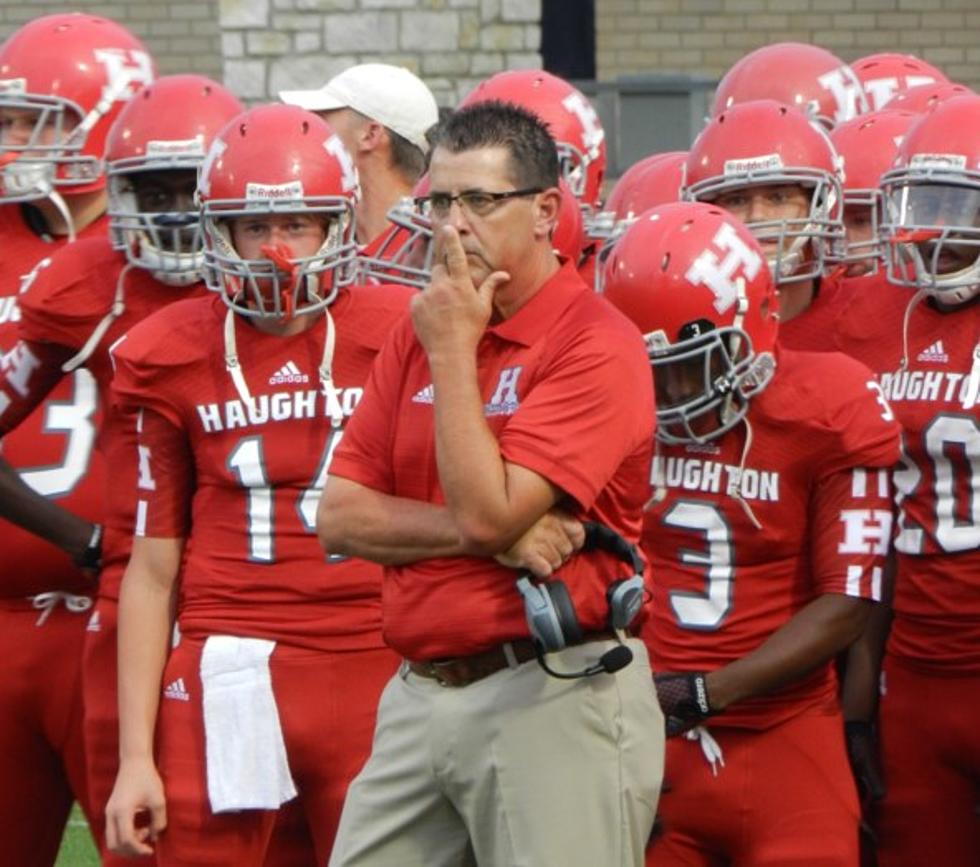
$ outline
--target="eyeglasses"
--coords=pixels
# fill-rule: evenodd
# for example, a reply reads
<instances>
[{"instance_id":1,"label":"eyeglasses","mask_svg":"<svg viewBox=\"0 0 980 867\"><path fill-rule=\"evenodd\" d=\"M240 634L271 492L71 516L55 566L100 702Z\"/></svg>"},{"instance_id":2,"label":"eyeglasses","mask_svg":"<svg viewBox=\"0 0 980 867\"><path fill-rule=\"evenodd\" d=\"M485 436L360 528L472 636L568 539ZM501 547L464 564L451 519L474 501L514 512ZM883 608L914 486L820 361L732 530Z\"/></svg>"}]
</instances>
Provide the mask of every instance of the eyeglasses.
<instances>
[{"instance_id":1,"label":"eyeglasses","mask_svg":"<svg viewBox=\"0 0 980 867\"><path fill-rule=\"evenodd\" d=\"M502 202L510 199L532 195L543 191L542 187L535 187L502 192L490 192L479 190L469 190L453 195L446 193L435 193L414 199L415 205L423 215L445 218L449 213L453 202L459 202L461 208L473 215L481 217L489 214Z\"/></svg>"}]
</instances>

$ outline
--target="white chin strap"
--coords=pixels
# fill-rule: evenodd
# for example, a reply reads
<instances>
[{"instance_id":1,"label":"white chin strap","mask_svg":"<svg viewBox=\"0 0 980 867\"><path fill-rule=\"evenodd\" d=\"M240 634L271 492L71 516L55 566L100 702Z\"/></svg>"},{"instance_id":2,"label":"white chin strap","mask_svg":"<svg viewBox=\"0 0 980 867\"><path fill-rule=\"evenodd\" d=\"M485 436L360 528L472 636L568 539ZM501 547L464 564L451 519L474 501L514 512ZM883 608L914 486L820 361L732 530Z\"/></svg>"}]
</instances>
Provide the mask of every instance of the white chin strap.
<instances>
[{"instance_id":1,"label":"white chin strap","mask_svg":"<svg viewBox=\"0 0 980 867\"><path fill-rule=\"evenodd\" d=\"M334 322L328 308L323 308L326 321L326 333L321 361L318 371L322 391L326 399L328 412L333 429L341 428L343 421L343 410L332 377L332 362L336 341L336 331ZM237 353L237 347L235 327L237 316L230 307L226 312L223 331L224 337L226 369L231 377L240 398L247 408L251 406L253 402Z\"/></svg>"},{"instance_id":2,"label":"white chin strap","mask_svg":"<svg viewBox=\"0 0 980 867\"><path fill-rule=\"evenodd\" d=\"M126 276L132 268L132 264L127 264L121 270L117 279L113 302L109 310L97 325L80 350L62 364L62 371L69 374L87 361L113 322L125 312L124 291Z\"/></svg>"}]
</instances>

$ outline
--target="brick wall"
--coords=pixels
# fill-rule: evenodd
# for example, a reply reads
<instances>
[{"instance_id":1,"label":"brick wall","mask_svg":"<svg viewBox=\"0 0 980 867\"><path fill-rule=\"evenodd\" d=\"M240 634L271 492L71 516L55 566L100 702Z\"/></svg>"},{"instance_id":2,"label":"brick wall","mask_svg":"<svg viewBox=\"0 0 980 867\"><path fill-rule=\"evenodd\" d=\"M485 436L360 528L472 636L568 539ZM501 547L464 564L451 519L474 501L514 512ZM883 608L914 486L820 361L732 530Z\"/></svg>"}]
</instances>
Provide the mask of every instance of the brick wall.
<instances>
[{"instance_id":1,"label":"brick wall","mask_svg":"<svg viewBox=\"0 0 980 867\"><path fill-rule=\"evenodd\" d=\"M980 90L980 2L976 0L596 0L597 78L608 81L622 74L648 73L687 73L720 77L731 64L756 47L775 41L803 41L822 45L847 61L884 50L912 53L939 67L952 79Z\"/></svg>"},{"instance_id":2,"label":"brick wall","mask_svg":"<svg viewBox=\"0 0 980 867\"><path fill-rule=\"evenodd\" d=\"M82 11L109 17L119 21L144 41L155 58L162 74L197 72L220 81L222 77L221 41L218 20L218 0L105 0L98 2L79 0L67 3L62 0L0 0L0 40L4 39L20 25L34 18L47 14L75 11Z\"/></svg>"},{"instance_id":3,"label":"brick wall","mask_svg":"<svg viewBox=\"0 0 980 867\"><path fill-rule=\"evenodd\" d=\"M540 68L540 0L219 0L226 85L246 100L274 99L280 89L318 87L339 70L355 63L378 60L405 66L427 81L441 105L452 105L479 80L502 69Z\"/></svg>"}]
</instances>

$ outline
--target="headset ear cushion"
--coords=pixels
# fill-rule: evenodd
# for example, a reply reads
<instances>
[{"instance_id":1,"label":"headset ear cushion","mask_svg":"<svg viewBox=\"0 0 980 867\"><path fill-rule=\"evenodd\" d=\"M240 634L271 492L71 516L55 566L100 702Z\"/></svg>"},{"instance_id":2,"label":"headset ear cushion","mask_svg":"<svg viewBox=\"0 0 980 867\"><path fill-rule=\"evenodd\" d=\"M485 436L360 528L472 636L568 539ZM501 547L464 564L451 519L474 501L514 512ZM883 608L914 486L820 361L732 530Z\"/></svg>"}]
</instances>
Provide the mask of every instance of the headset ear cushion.
<instances>
[{"instance_id":1,"label":"headset ear cushion","mask_svg":"<svg viewBox=\"0 0 980 867\"><path fill-rule=\"evenodd\" d=\"M577 644L583 642L583 635L577 620L571 598L564 583L559 580L554 580L541 585L549 595L561 627L565 645Z\"/></svg>"},{"instance_id":2,"label":"headset ear cushion","mask_svg":"<svg viewBox=\"0 0 980 867\"><path fill-rule=\"evenodd\" d=\"M644 581L641 575L635 575L628 579L622 579L613 583L607 590L607 598L609 613L609 624L612 629L621 630L627 629L642 608L645 588Z\"/></svg>"}]
</instances>

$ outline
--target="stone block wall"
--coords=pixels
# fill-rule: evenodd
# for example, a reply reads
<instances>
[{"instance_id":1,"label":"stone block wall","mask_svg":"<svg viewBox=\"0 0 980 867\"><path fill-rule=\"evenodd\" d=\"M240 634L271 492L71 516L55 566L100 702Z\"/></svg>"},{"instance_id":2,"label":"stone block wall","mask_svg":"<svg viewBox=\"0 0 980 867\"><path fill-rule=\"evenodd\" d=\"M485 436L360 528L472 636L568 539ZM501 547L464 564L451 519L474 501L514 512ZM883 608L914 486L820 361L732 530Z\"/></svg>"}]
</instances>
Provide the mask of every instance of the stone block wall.
<instances>
[{"instance_id":1,"label":"stone block wall","mask_svg":"<svg viewBox=\"0 0 980 867\"><path fill-rule=\"evenodd\" d=\"M273 98L282 89L318 87L335 73L354 63L379 60L405 66L425 79L442 105L453 105L479 80L501 69L540 68L540 0L219 0L226 85L249 102Z\"/></svg>"},{"instance_id":2,"label":"stone block wall","mask_svg":"<svg viewBox=\"0 0 980 867\"><path fill-rule=\"evenodd\" d=\"M162 74L196 72L220 81L224 75L218 14L218 0L172 0L166 3L159 0L114 0L65 2L61 0L1 0L0 5L0 42L21 24L46 14L79 11L106 16L122 23L144 41L155 58Z\"/></svg>"}]
</instances>

